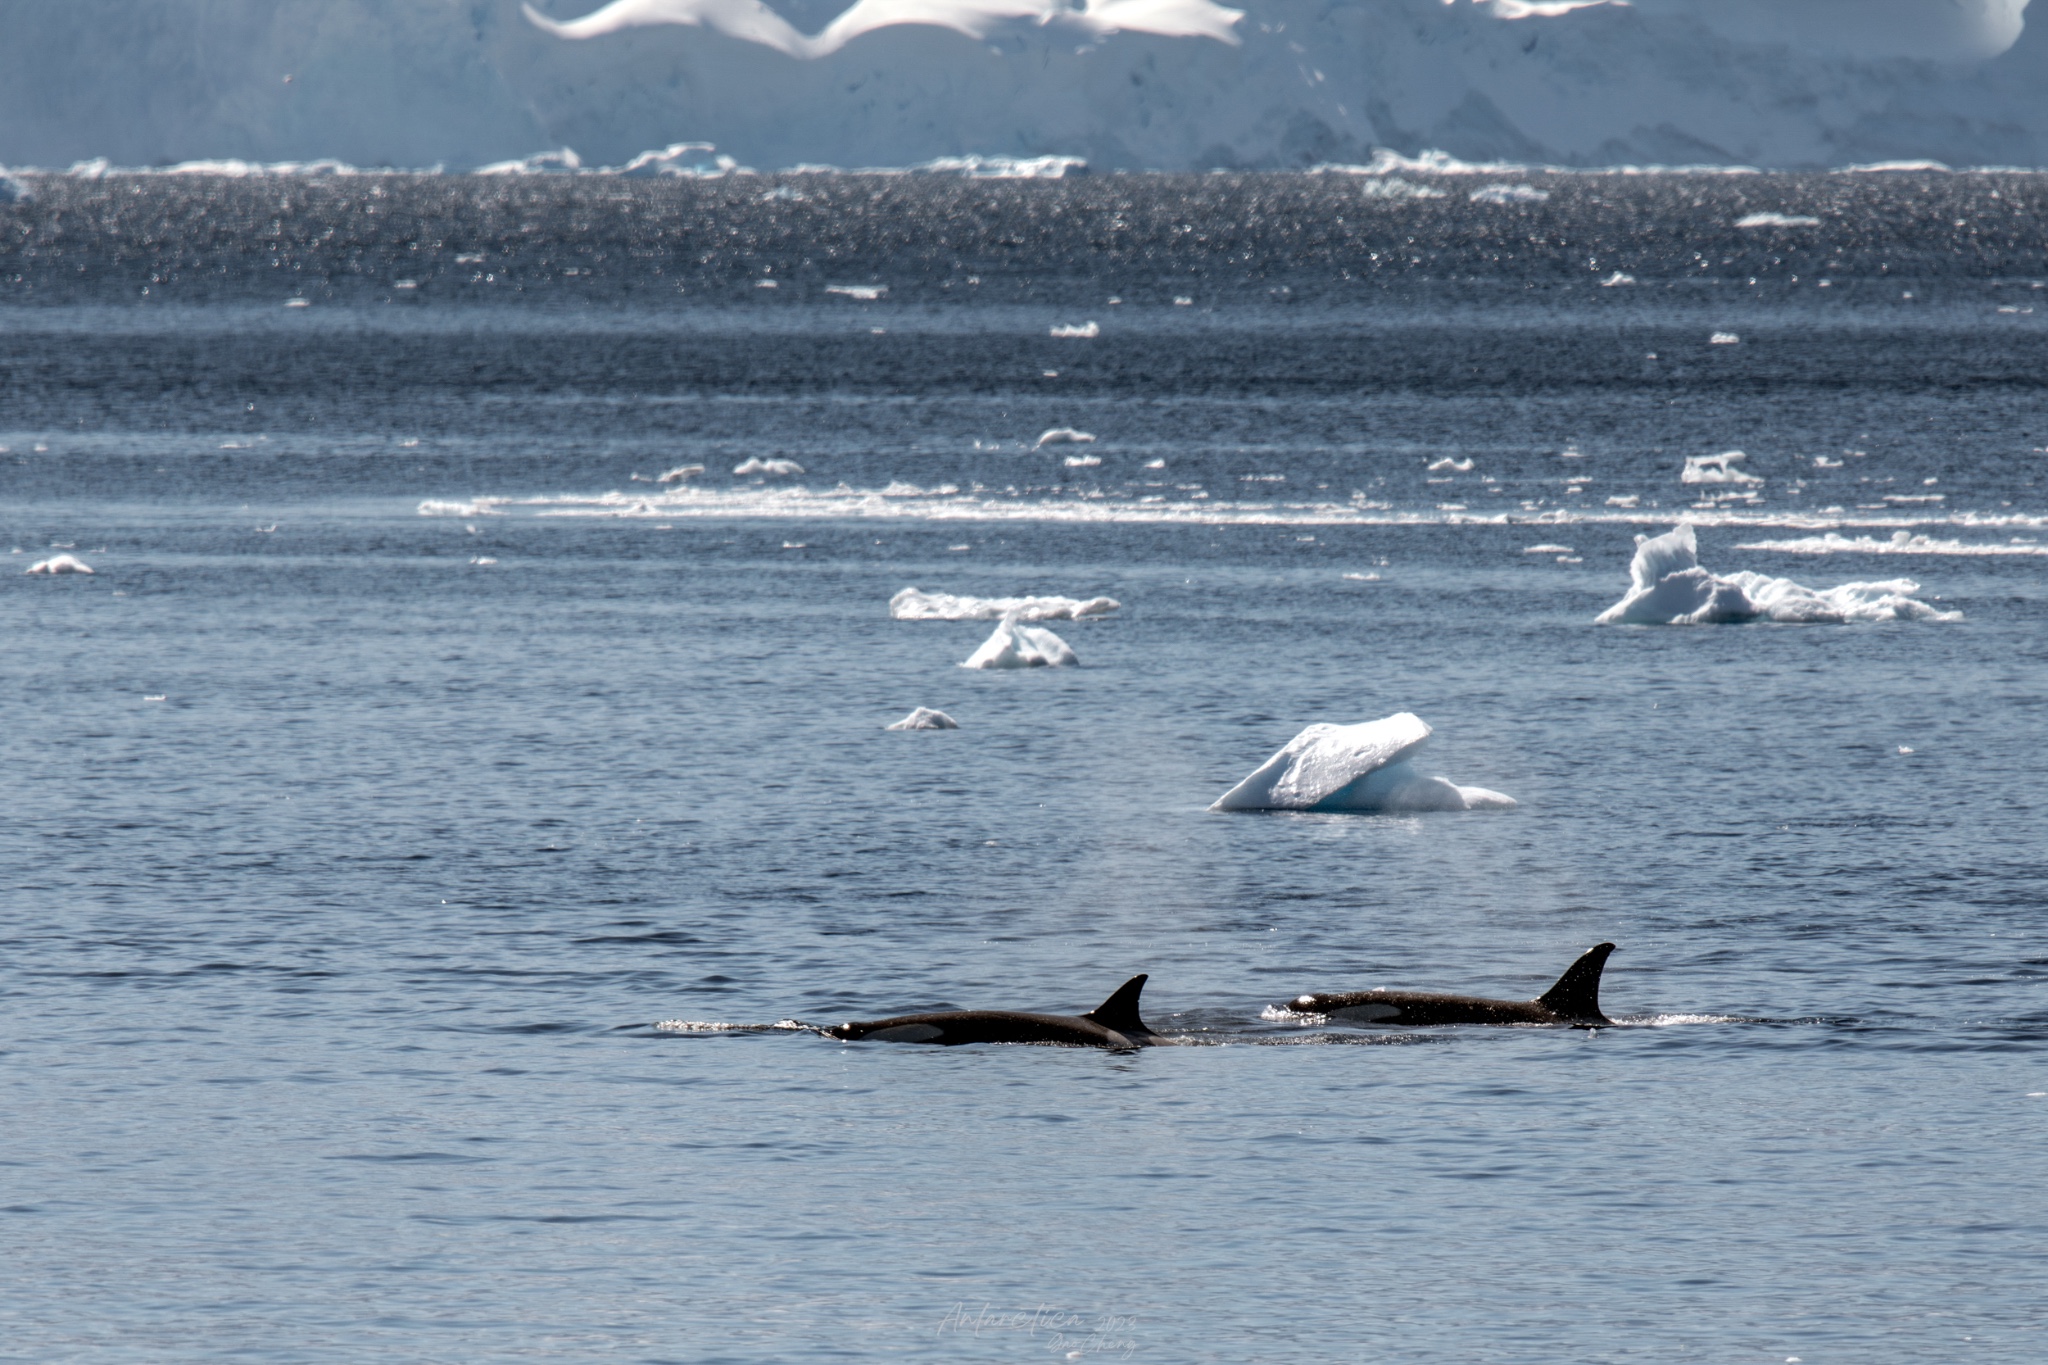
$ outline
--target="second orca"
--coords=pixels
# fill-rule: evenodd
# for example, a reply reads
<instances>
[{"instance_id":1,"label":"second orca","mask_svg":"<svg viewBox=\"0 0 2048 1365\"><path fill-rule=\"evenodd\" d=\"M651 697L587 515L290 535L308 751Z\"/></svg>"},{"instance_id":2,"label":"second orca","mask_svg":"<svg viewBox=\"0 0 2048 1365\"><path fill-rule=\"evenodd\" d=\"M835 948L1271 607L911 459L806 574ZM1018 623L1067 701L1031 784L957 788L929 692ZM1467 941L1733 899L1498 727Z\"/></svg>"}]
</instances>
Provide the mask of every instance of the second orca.
<instances>
[{"instance_id":1,"label":"second orca","mask_svg":"<svg viewBox=\"0 0 2048 1365\"><path fill-rule=\"evenodd\" d=\"M1499 1000L1474 996L1390 990L1343 993L1303 994L1285 1006L1292 1012L1320 1014L1341 1022L1390 1025L1525 1024L1592 1026L1611 1024L1601 1011L1598 994L1604 964L1616 945L1604 942L1587 951L1542 995L1530 1001Z\"/></svg>"},{"instance_id":2,"label":"second orca","mask_svg":"<svg viewBox=\"0 0 2048 1365\"><path fill-rule=\"evenodd\" d=\"M1160 1038L1139 1018L1138 1001L1148 975L1140 974L1124 984L1097 1008L1085 1015L1071 1016L995 1010L950 1011L898 1016L879 1020L850 1022L820 1030L823 1035L850 1041L880 1041L950 1046L977 1043L1018 1043L1125 1050L1158 1044Z\"/></svg>"}]
</instances>

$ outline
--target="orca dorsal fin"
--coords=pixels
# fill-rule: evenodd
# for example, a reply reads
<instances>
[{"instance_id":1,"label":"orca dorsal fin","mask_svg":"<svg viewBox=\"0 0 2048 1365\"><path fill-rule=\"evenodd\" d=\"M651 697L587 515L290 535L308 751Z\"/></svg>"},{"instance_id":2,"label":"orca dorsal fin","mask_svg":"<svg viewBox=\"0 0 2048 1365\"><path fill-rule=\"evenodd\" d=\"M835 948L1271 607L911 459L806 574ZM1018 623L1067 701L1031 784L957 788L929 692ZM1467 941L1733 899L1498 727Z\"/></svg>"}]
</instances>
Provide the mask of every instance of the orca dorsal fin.
<instances>
[{"instance_id":1,"label":"orca dorsal fin","mask_svg":"<svg viewBox=\"0 0 2048 1365\"><path fill-rule=\"evenodd\" d=\"M1142 989L1148 978L1148 974L1138 974L1120 987L1098 1007L1083 1017L1126 1036L1144 1036L1153 1033L1140 1018L1138 1006Z\"/></svg>"},{"instance_id":2,"label":"orca dorsal fin","mask_svg":"<svg viewBox=\"0 0 2048 1365\"><path fill-rule=\"evenodd\" d=\"M1601 943L1590 949L1569 967L1550 989L1537 999L1537 1003L1565 1018L1606 1021L1599 1007L1598 993L1605 962L1615 948L1614 943Z\"/></svg>"}]
</instances>

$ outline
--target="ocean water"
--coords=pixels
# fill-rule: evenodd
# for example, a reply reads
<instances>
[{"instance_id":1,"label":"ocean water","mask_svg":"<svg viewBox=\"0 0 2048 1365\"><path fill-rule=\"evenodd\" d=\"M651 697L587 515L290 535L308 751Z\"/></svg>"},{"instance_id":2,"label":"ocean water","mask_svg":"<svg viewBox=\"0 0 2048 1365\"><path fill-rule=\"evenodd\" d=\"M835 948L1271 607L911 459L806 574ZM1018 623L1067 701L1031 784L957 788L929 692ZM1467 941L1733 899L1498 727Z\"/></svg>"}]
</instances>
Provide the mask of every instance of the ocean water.
<instances>
[{"instance_id":1,"label":"ocean water","mask_svg":"<svg viewBox=\"0 0 2048 1365\"><path fill-rule=\"evenodd\" d=\"M1904 174L1113 177L1028 182L848 175L647 182L604 177L22 176L34 199L0 206L0 1009L0 1360L160 1360L2028 1362L2048 1353L2048 817L2038 773L2048 734L2048 177ZM1303 727L1409 710L1436 727L1420 766L1516 796L1517 811L1455 815L1212 815L1205 807ZM1823 586L1896 578L1956 621L1596 627L1627 586L1634 536L1695 524L1703 565ZM1604 1029L1352 1029L1270 1011L1301 992L1386 986L1530 997L1601 940L1613 940ZM1136 1053L842 1043L789 1027L948 1006L1081 1012L1143 970L1148 1021L1180 1045ZM891 621L888 598L904 588L1116 597L1108 618L1054 623L1077 668L963 671L989 623ZM958 732L886 733L915 705L947 710ZM1761 481L1685 484L1688 460ZM26 574L64 552L93 574Z\"/></svg>"}]
</instances>

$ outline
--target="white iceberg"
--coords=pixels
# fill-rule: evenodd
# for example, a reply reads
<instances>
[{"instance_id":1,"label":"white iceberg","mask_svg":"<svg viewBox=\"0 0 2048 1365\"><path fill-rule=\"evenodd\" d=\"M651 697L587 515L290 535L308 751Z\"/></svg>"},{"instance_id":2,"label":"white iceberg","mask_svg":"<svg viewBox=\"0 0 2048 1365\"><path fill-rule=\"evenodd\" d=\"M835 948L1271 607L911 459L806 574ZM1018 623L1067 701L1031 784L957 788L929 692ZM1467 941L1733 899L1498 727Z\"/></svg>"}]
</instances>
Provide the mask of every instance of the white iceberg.
<instances>
[{"instance_id":1,"label":"white iceberg","mask_svg":"<svg viewBox=\"0 0 2048 1365\"><path fill-rule=\"evenodd\" d=\"M1095 442L1097 438L1094 434L1069 427L1060 427L1047 430L1040 435L1034 445L1034 449L1042 448L1048 445L1069 443L1086 444Z\"/></svg>"},{"instance_id":2,"label":"white iceberg","mask_svg":"<svg viewBox=\"0 0 2048 1365\"><path fill-rule=\"evenodd\" d=\"M705 467L700 464L689 464L671 468L657 477L656 482L660 484L680 483L693 477L699 476L705 473Z\"/></svg>"},{"instance_id":3,"label":"white iceberg","mask_svg":"<svg viewBox=\"0 0 2048 1365\"><path fill-rule=\"evenodd\" d=\"M1048 629L1021 624L1016 619L1006 617L996 627L989 637L961 666L976 669L1017 669L1047 666L1063 666L1079 663L1076 654L1061 638Z\"/></svg>"},{"instance_id":4,"label":"white iceberg","mask_svg":"<svg viewBox=\"0 0 2048 1365\"><path fill-rule=\"evenodd\" d=\"M889 731L942 730L957 730L959 726L956 721L947 714L935 709L919 706L902 719L885 727Z\"/></svg>"},{"instance_id":5,"label":"white iceberg","mask_svg":"<svg viewBox=\"0 0 2048 1365\"><path fill-rule=\"evenodd\" d=\"M804 474L804 468L793 460L782 458L765 459L757 456L749 458L733 468L734 476L762 475L771 476L792 476Z\"/></svg>"},{"instance_id":6,"label":"white iceberg","mask_svg":"<svg viewBox=\"0 0 2048 1365\"><path fill-rule=\"evenodd\" d=\"M1821 226L1821 220L1817 217L1806 215L1795 215L1778 212L1758 212L1746 215L1735 222L1735 226L1740 229L1751 229L1763 227L1787 228Z\"/></svg>"},{"instance_id":7,"label":"white iceberg","mask_svg":"<svg viewBox=\"0 0 2048 1365\"><path fill-rule=\"evenodd\" d=\"M1056 325L1049 329L1049 335L1056 338L1092 339L1099 336L1100 328L1097 322L1091 320L1083 324L1075 325Z\"/></svg>"},{"instance_id":8,"label":"white iceberg","mask_svg":"<svg viewBox=\"0 0 2048 1365\"><path fill-rule=\"evenodd\" d=\"M1658 537L1637 536L1629 593L1595 619L1600 624L1707 624L1745 621L1760 618L1789 623L1833 623L1911 620L1950 622L1962 620L1961 612L1945 612L1913 597L1921 585L1908 579L1847 583L1828 589L1811 589L1790 580L1747 571L1718 577L1698 565L1696 535L1690 523Z\"/></svg>"},{"instance_id":9,"label":"white iceberg","mask_svg":"<svg viewBox=\"0 0 2048 1365\"><path fill-rule=\"evenodd\" d=\"M1354 725L1312 724L1209 808L1215 811L1282 810L1416 812L1514 809L1519 803L1502 793L1479 787L1461 787L1445 778L1424 776L1412 764L1413 755L1432 733L1430 725L1407 712Z\"/></svg>"},{"instance_id":10,"label":"white iceberg","mask_svg":"<svg viewBox=\"0 0 2048 1365\"><path fill-rule=\"evenodd\" d=\"M898 620L949 621L973 621L1009 618L1022 621L1073 620L1105 615L1121 608L1117 600L1102 596L1084 600L1060 596L1001 598L978 598L926 592L910 585L890 598L890 616Z\"/></svg>"},{"instance_id":11,"label":"white iceberg","mask_svg":"<svg viewBox=\"0 0 2048 1365\"><path fill-rule=\"evenodd\" d=\"M31 575L91 574L95 572L90 566L72 554L64 553L33 563L25 572Z\"/></svg>"},{"instance_id":12,"label":"white iceberg","mask_svg":"<svg viewBox=\"0 0 2048 1365\"><path fill-rule=\"evenodd\" d=\"M1064 458L1064 467L1071 468L1090 468L1099 467L1102 463L1101 457L1093 455L1071 455Z\"/></svg>"},{"instance_id":13,"label":"white iceberg","mask_svg":"<svg viewBox=\"0 0 2048 1365\"><path fill-rule=\"evenodd\" d=\"M1683 485L1732 484L1762 484L1764 478L1733 467L1747 458L1743 451L1726 451L1718 454L1686 457L1686 463L1680 477Z\"/></svg>"}]
</instances>

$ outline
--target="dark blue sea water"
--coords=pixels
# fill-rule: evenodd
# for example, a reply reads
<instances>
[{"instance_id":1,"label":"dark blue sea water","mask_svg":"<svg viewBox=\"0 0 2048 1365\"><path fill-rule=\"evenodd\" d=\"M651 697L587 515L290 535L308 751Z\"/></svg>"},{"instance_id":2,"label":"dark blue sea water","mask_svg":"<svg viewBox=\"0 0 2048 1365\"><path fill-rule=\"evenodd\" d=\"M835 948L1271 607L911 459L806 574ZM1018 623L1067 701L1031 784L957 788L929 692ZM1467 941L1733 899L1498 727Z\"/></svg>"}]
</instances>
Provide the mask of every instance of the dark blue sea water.
<instances>
[{"instance_id":1,"label":"dark blue sea water","mask_svg":"<svg viewBox=\"0 0 2048 1365\"><path fill-rule=\"evenodd\" d=\"M2048 1352L2048 814L2038 776L2048 736L2048 178L1912 175L1409 177L1107 177L1040 183L848 176L653 183L581 178L28 176L34 200L0 207L0 1134L0 1360L834 1361L2033 1362ZM1205 807L1306 725L1406 711L1435 726L1422 766L1518 798L1506 814L1216 815ZM1826 586L1882 579L1958 620L1652 627L1592 624L1626 589L1634 536L1695 523L1702 565ZM1078 1013L1144 970L1148 1021L1181 1045L1138 1052L846 1044L775 1025L978 1005ZM1299 992L1388 986L1528 997L1605 939L1609 1029L1366 1030L1271 1012ZM904 586L961 594L1114 596L1110 617L1052 624L1080 666L1004 673L959 669L991 623L891 620ZM914 705L944 708L958 732L886 733ZM93 574L25 573L68 552Z\"/></svg>"}]
</instances>

